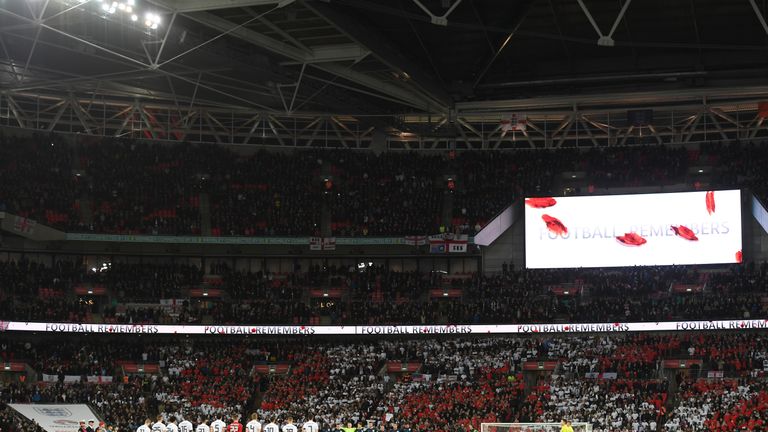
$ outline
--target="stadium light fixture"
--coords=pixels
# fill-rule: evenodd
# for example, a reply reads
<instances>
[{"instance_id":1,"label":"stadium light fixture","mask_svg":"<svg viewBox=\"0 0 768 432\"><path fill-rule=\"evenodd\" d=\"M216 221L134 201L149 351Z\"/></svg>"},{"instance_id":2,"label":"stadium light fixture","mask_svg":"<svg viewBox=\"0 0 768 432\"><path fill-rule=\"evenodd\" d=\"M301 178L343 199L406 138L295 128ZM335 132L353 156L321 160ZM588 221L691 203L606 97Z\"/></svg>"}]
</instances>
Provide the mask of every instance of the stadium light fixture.
<instances>
[{"instance_id":1,"label":"stadium light fixture","mask_svg":"<svg viewBox=\"0 0 768 432\"><path fill-rule=\"evenodd\" d=\"M104 18L112 17L129 19L133 23L139 22L142 6L138 5L136 0L96 0L95 3ZM144 18L143 22L146 29L157 30L162 24L162 18L159 14L152 11L144 11ZM75 0L83 5L90 0Z\"/></svg>"}]
</instances>

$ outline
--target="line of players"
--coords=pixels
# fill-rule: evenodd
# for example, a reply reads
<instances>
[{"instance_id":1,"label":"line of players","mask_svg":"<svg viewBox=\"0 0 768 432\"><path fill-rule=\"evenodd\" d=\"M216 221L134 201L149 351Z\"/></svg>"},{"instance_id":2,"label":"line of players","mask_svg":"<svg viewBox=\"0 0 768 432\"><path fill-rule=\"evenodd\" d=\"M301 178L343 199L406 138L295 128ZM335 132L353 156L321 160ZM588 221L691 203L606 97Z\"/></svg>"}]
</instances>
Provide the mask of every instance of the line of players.
<instances>
[{"instance_id":1,"label":"line of players","mask_svg":"<svg viewBox=\"0 0 768 432\"><path fill-rule=\"evenodd\" d=\"M223 417L220 413L208 426L208 420L203 418L199 419L196 429L190 421L184 420L177 424L177 420L174 416L170 416L167 424L163 424L163 415L158 415L155 424L148 417L144 424L137 429L137 432L245 432L279 432L298 432L298 428L293 422L292 418L288 417L282 428L273 421L263 426L258 419L258 414L251 414L251 419L244 427L240 421L240 416L236 415L232 417L230 425L223 421ZM304 423L301 427L302 432L319 432L319 425L315 421L311 420Z\"/></svg>"}]
</instances>

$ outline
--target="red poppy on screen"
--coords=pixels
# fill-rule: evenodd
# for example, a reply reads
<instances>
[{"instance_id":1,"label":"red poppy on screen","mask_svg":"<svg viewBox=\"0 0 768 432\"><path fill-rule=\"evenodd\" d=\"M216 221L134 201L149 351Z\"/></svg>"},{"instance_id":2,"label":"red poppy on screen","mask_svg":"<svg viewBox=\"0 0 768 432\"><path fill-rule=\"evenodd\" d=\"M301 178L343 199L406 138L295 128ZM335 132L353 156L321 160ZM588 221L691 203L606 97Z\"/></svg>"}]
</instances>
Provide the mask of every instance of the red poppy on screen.
<instances>
[{"instance_id":1,"label":"red poppy on screen","mask_svg":"<svg viewBox=\"0 0 768 432\"><path fill-rule=\"evenodd\" d=\"M543 197L539 198L527 198L525 201L526 205L533 208L547 208L553 206L557 203L555 199L551 197Z\"/></svg>"},{"instance_id":2,"label":"red poppy on screen","mask_svg":"<svg viewBox=\"0 0 768 432\"><path fill-rule=\"evenodd\" d=\"M715 213L715 204L714 191L708 191L706 194L706 206L707 210L710 215L714 213Z\"/></svg>"},{"instance_id":3,"label":"red poppy on screen","mask_svg":"<svg viewBox=\"0 0 768 432\"><path fill-rule=\"evenodd\" d=\"M625 235L616 237L617 241L622 244L628 246L640 246L648 242L647 240L639 234L632 232L628 233L625 233Z\"/></svg>"},{"instance_id":4,"label":"red poppy on screen","mask_svg":"<svg viewBox=\"0 0 768 432\"><path fill-rule=\"evenodd\" d=\"M546 225L549 231L557 235L563 236L568 233L567 227L558 219L554 217L545 214L541 216Z\"/></svg>"},{"instance_id":5,"label":"red poppy on screen","mask_svg":"<svg viewBox=\"0 0 768 432\"><path fill-rule=\"evenodd\" d=\"M741 250L740 250L736 252L735 257L737 263L742 263L743 259L743 255Z\"/></svg>"},{"instance_id":6,"label":"red poppy on screen","mask_svg":"<svg viewBox=\"0 0 768 432\"><path fill-rule=\"evenodd\" d=\"M690 241L698 241L697 237L693 231L687 227L682 225L678 226L670 226L675 233L675 234L680 237Z\"/></svg>"}]
</instances>

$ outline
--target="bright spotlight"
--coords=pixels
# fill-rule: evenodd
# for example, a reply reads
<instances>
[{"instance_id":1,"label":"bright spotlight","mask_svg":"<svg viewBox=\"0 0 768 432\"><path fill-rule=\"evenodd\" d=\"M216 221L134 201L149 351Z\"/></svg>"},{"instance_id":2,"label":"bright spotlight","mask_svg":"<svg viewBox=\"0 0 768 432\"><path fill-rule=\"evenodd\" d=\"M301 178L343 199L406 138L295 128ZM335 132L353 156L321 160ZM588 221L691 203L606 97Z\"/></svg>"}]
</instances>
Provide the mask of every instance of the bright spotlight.
<instances>
[{"instance_id":1,"label":"bright spotlight","mask_svg":"<svg viewBox=\"0 0 768 432\"><path fill-rule=\"evenodd\" d=\"M109 11L110 7L111 6L107 3L103 3L102 5L102 9L105 11Z\"/></svg>"},{"instance_id":2,"label":"bright spotlight","mask_svg":"<svg viewBox=\"0 0 768 432\"><path fill-rule=\"evenodd\" d=\"M135 22L138 20L138 16L136 14L132 14L134 15L131 15L131 19L134 23Z\"/></svg>"}]
</instances>

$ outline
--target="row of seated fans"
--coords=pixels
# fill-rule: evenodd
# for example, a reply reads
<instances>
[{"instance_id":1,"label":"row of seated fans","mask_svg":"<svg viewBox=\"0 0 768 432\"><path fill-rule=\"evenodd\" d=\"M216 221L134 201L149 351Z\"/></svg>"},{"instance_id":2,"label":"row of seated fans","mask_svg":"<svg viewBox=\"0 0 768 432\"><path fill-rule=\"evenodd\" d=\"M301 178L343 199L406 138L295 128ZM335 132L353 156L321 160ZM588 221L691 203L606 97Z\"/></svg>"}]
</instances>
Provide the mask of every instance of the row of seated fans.
<instances>
[{"instance_id":1,"label":"row of seated fans","mask_svg":"<svg viewBox=\"0 0 768 432\"><path fill-rule=\"evenodd\" d=\"M686 174L690 165L715 167L705 185L709 188L752 186L762 197L768 192L765 171L768 149L750 144L706 145L696 150L663 146L657 147L522 152L454 152L438 155L315 150L286 153L260 151L246 156L221 146L181 144L167 145L114 138L96 142L70 144L58 135L36 135L27 139L0 134L0 208L68 231L186 235L201 235L201 193L209 196L212 234L229 236L310 235L318 232L323 207L330 211L332 232L337 236L431 234L441 228L445 193L454 193L451 228L470 232L483 225L494 215L518 197L552 195L553 179L564 171L583 171L592 187L658 185L688 182L693 187L705 186Z\"/></svg>"},{"instance_id":2,"label":"row of seated fans","mask_svg":"<svg viewBox=\"0 0 768 432\"><path fill-rule=\"evenodd\" d=\"M307 271L283 274L237 271L223 265L216 266L215 288L224 292L226 297L201 299L188 297L190 289L208 283L201 269L190 265L112 263L109 269L96 272L62 260L51 267L23 261L19 262L0 262L0 283L7 288L0 292L0 312L6 320L35 321L89 322L96 313L106 323L189 323L200 322L262 324L315 324L322 317L328 324L440 324L564 322L659 321L677 319L734 319L765 317L764 287L768 279L768 265L707 269L684 267L648 267L605 270L599 269L553 270L508 270L497 276L466 275L448 280L436 273L394 272L373 266L362 272L344 268L312 268ZM547 287L577 280L589 289L589 296L554 295ZM93 302L86 296L73 296L72 291L83 284L105 288L104 299ZM697 293L669 293L670 284L688 282L701 284L706 279L706 291ZM321 303L306 296L308 291L338 287L339 296ZM134 302L153 303L158 307L115 307L109 299L124 303ZM445 289L461 290L461 297L431 297L432 291L443 293ZM175 308L160 308L159 299L180 299ZM47 295L52 290L60 295Z\"/></svg>"},{"instance_id":3,"label":"row of seated fans","mask_svg":"<svg viewBox=\"0 0 768 432\"><path fill-rule=\"evenodd\" d=\"M643 431L732 430L743 427L761 431L763 414L768 399L761 365L768 352L768 339L758 333L702 333L677 335L615 335L534 338L510 337L339 342L312 342L305 339L268 342L234 340L177 341L151 338L138 342L79 341L59 344L10 341L2 345L2 361L25 361L49 374L95 373L94 364L120 374L120 360L161 365L156 375L129 375L113 384L51 383L5 383L0 386L0 399L4 402L89 402L100 409L110 424L135 429L147 414L161 413L190 418L256 411L266 420L291 416L300 422L314 416L325 425L365 422L406 424L416 431L468 430L482 422L556 422L563 418L594 423L595 431ZM663 359L690 358L702 360L702 370L722 370L727 377L723 380L700 378L697 371L673 379L680 384L676 394L661 366ZM523 372L525 362L554 361L560 363L553 375ZM266 362L290 364L286 373L267 375L258 367ZM418 364L418 373L401 373L388 368L389 364Z\"/></svg>"},{"instance_id":4,"label":"row of seated fans","mask_svg":"<svg viewBox=\"0 0 768 432\"><path fill-rule=\"evenodd\" d=\"M765 430L768 419L765 414L768 409L768 381L758 378L749 380L726 380L718 382L686 381L680 384L681 403L668 416L666 426L672 430L706 430L716 432L722 432L738 430L758 431Z\"/></svg>"}]
</instances>

